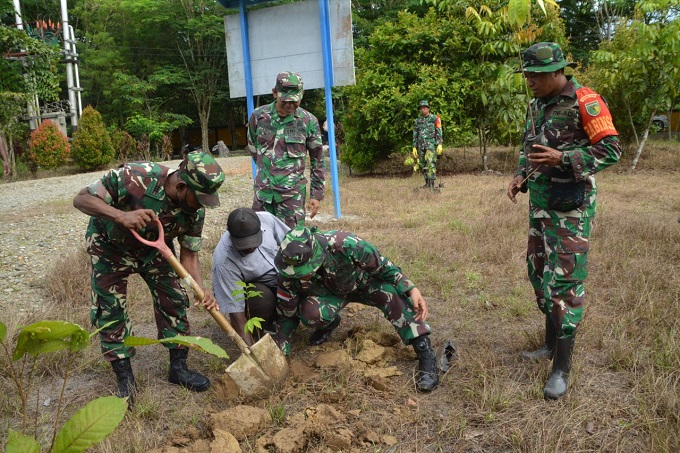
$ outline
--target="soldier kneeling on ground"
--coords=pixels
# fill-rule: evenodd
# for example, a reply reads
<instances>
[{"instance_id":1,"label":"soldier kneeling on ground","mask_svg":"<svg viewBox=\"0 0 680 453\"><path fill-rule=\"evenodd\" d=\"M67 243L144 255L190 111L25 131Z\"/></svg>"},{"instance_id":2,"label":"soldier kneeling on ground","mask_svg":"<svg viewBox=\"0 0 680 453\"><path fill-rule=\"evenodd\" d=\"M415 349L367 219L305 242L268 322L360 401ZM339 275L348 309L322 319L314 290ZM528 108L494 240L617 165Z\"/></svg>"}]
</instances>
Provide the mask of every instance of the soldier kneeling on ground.
<instances>
[{"instance_id":1,"label":"soldier kneeling on ground","mask_svg":"<svg viewBox=\"0 0 680 453\"><path fill-rule=\"evenodd\" d=\"M402 274L401 269L381 254L373 245L351 233L339 231L320 232L315 228L298 227L288 232L281 244L275 262L279 274L276 325L276 341L287 356L290 352L292 334L302 320L304 325L317 327L310 339L310 345L319 345L327 341L341 321L339 313L348 302L353 301L378 308L382 311L385 318L389 320L404 343L412 345L417 355L419 362L416 384L418 391L431 392L439 383L436 356L429 339L431 328L425 321L428 315L426 302L415 284Z\"/></svg>"}]
</instances>

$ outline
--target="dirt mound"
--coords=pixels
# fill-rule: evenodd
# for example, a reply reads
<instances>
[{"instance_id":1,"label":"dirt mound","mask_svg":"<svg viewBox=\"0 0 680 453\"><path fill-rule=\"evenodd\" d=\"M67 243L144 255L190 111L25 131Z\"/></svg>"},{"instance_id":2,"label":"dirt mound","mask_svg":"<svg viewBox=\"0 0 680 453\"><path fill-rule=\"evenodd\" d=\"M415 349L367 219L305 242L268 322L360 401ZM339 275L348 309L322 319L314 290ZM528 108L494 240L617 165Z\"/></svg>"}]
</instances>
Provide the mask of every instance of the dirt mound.
<instances>
[{"instance_id":1,"label":"dirt mound","mask_svg":"<svg viewBox=\"0 0 680 453\"><path fill-rule=\"evenodd\" d=\"M412 359L401 345L399 337L394 334L371 331L364 328L352 328L344 341L329 342L314 350L318 354L308 356L305 360L297 358L290 360L290 376L281 394L299 386L323 386L317 395L319 403L306 406L288 416L272 420L272 411L264 408L242 404L211 414L212 439L200 438L196 432L191 431L175 437L165 448L153 451L157 453L240 452L239 442L246 442L250 449L255 444L255 451L263 453L273 451L284 453L293 453L312 450L357 452L364 451L367 447L392 446L399 442L396 437L369 429L362 419L364 412L346 403L347 389L327 386L328 375L342 375L339 379L353 382L351 392L358 393L365 392L372 395L379 391L387 397L394 397L395 389L403 387L406 382L394 383L393 378L403 374L394 363L404 358ZM238 391L226 377L216 381L216 391L227 401L238 401ZM256 404L270 404L265 401Z\"/></svg>"}]
</instances>

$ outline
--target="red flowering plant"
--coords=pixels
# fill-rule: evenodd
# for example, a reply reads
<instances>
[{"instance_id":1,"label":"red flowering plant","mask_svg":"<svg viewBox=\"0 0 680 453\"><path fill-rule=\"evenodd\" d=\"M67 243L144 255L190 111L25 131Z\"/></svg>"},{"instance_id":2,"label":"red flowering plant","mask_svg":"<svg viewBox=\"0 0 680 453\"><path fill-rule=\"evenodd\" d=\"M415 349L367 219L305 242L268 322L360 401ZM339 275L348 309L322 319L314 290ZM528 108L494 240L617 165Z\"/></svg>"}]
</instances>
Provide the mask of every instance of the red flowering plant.
<instances>
[{"instance_id":1,"label":"red flowering plant","mask_svg":"<svg viewBox=\"0 0 680 453\"><path fill-rule=\"evenodd\" d=\"M30 160L39 166L46 169L53 169L65 164L70 154L70 145L66 136L62 133L54 122L47 120L41 123L39 127L32 132L29 139L29 143L28 156Z\"/></svg>"}]
</instances>

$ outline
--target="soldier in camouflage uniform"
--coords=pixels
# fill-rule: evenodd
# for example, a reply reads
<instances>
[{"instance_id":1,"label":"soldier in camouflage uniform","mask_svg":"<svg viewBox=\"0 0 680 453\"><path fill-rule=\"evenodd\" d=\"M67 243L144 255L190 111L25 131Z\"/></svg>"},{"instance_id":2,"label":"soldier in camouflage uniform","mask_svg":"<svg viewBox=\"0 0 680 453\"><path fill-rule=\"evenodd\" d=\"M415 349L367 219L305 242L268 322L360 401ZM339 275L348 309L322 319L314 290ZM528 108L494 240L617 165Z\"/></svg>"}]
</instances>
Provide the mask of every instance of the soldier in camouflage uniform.
<instances>
[{"instance_id":1,"label":"soldier in camouflage uniform","mask_svg":"<svg viewBox=\"0 0 680 453\"><path fill-rule=\"evenodd\" d=\"M159 339L191 334L187 311L189 300L175 272L157 249L141 244L128 229L136 229L143 238L154 239L158 235L156 219L163 225L166 243L173 249L173 239L177 237L180 248L179 261L202 287L201 270L198 253L201 246L206 207L219 206L218 190L224 179L223 171L210 154L202 152L190 152L176 171L154 163L131 163L111 171L79 192L72 202L76 208L91 216L86 233L87 249L91 256L92 268L91 282L92 288L91 323L100 330L100 343L105 360L111 363L118 379L120 397L129 397L132 403L136 389L130 361L136 349L123 345L124 339L133 333L127 309L127 291L128 277L135 273L140 274L151 291ZM211 384L206 377L187 368L186 363L188 348L168 343L170 358L169 381L195 391L206 391ZM208 309L217 307L217 303L211 291L205 287L205 297L202 303Z\"/></svg>"},{"instance_id":2,"label":"soldier in camouflage uniform","mask_svg":"<svg viewBox=\"0 0 680 453\"><path fill-rule=\"evenodd\" d=\"M441 121L438 115L430 114L430 107L427 100L421 100L418 105L421 115L415 121L413 132L413 157L418 160L425 182L424 188L435 189L436 169L437 156L442 154L442 142L443 142Z\"/></svg>"},{"instance_id":3,"label":"soldier in camouflage uniform","mask_svg":"<svg viewBox=\"0 0 680 453\"><path fill-rule=\"evenodd\" d=\"M299 107L303 94L303 81L299 75L291 71L278 74L275 86L272 91L275 98L273 103L255 109L249 119L247 137L249 150L257 166L257 173L254 186L253 210L270 212L283 221L290 229L305 223L305 203L307 192L307 181L305 174L307 152L310 157L310 177L311 183L308 207L312 219L318 212L320 202L324 197L325 179L322 139L317 118L309 112Z\"/></svg>"},{"instance_id":4,"label":"soldier in camouflage uniform","mask_svg":"<svg viewBox=\"0 0 680 453\"><path fill-rule=\"evenodd\" d=\"M416 386L421 391L431 391L438 385L438 377L435 356L429 340L430 327L425 321L428 315L426 301L412 282L402 274L401 269L381 254L373 245L351 233L336 231L320 232L313 228L297 227L289 232L282 242L275 260L279 273L277 312L277 342L287 356L290 352L291 335L301 320L305 325L317 327L310 339L310 344L317 345L324 343L341 321L339 312L348 302L353 301L379 308L391 323L405 344L412 344L418 356L419 366Z\"/></svg>"},{"instance_id":5,"label":"soldier in camouflage uniform","mask_svg":"<svg viewBox=\"0 0 680 453\"><path fill-rule=\"evenodd\" d=\"M587 257L592 223L596 212L596 186L594 174L618 162L621 152L618 136L606 103L599 95L564 73L564 67L575 65L566 61L558 44L542 42L532 46L522 54L522 69L534 96L528 109L518 169L515 177L508 186L507 195L515 204L517 192L529 190L529 235L527 255L528 273L539 309L545 314L545 345L536 351L523 353L523 357L531 359L553 358L552 372L544 387L544 396L548 399L557 399L567 391L575 336L582 317L585 296L584 281L587 276Z\"/></svg>"}]
</instances>

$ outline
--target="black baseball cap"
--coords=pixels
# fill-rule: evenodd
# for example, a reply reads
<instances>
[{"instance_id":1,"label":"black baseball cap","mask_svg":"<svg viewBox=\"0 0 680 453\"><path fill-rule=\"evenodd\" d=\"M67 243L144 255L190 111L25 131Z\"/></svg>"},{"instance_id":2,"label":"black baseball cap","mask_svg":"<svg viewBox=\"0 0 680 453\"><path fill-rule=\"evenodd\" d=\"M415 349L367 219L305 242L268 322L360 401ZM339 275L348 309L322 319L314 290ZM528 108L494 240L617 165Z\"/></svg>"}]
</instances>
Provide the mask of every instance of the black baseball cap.
<instances>
[{"instance_id":1,"label":"black baseball cap","mask_svg":"<svg viewBox=\"0 0 680 453\"><path fill-rule=\"evenodd\" d=\"M232 243L236 249L240 251L259 247L262 243L262 239L261 222L256 212L249 208L237 208L229 214L227 222L227 229L230 234Z\"/></svg>"}]
</instances>

